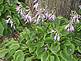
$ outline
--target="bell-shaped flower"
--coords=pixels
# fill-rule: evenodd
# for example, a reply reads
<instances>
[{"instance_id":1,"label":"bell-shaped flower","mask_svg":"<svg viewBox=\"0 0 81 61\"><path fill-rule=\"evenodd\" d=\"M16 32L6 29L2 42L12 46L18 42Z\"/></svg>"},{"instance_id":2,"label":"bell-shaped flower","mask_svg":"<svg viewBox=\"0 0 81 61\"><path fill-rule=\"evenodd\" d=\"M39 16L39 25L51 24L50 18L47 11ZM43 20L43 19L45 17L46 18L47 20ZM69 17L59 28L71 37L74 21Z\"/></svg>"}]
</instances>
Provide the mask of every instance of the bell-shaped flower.
<instances>
[{"instance_id":1,"label":"bell-shaped flower","mask_svg":"<svg viewBox=\"0 0 81 61\"><path fill-rule=\"evenodd\" d=\"M44 15L45 15L45 19L48 19L49 17L49 15L47 11Z\"/></svg>"},{"instance_id":2,"label":"bell-shaped flower","mask_svg":"<svg viewBox=\"0 0 81 61\"><path fill-rule=\"evenodd\" d=\"M60 37L58 33L56 33L54 37L55 42L56 40L59 41L60 41Z\"/></svg>"},{"instance_id":3,"label":"bell-shaped flower","mask_svg":"<svg viewBox=\"0 0 81 61\"><path fill-rule=\"evenodd\" d=\"M68 24L65 28L68 32L73 32L75 30L73 25L72 24Z\"/></svg>"},{"instance_id":4,"label":"bell-shaped flower","mask_svg":"<svg viewBox=\"0 0 81 61\"><path fill-rule=\"evenodd\" d=\"M26 15L24 19L25 23L25 24L30 22L31 24L32 20L31 16L27 15Z\"/></svg>"},{"instance_id":5,"label":"bell-shaped flower","mask_svg":"<svg viewBox=\"0 0 81 61\"><path fill-rule=\"evenodd\" d=\"M77 17L76 22L79 23L80 23L79 19Z\"/></svg>"},{"instance_id":6,"label":"bell-shaped flower","mask_svg":"<svg viewBox=\"0 0 81 61\"><path fill-rule=\"evenodd\" d=\"M52 21L56 19L55 15L51 15L49 18L49 20L53 20Z\"/></svg>"},{"instance_id":7,"label":"bell-shaped flower","mask_svg":"<svg viewBox=\"0 0 81 61\"><path fill-rule=\"evenodd\" d=\"M57 39L57 41L60 41L60 36L58 34Z\"/></svg>"},{"instance_id":8,"label":"bell-shaped flower","mask_svg":"<svg viewBox=\"0 0 81 61\"><path fill-rule=\"evenodd\" d=\"M21 6L18 2L16 5L16 11L19 12L21 8Z\"/></svg>"},{"instance_id":9,"label":"bell-shaped flower","mask_svg":"<svg viewBox=\"0 0 81 61\"><path fill-rule=\"evenodd\" d=\"M40 4L36 3L33 7L34 7L37 12L38 10L38 5Z\"/></svg>"},{"instance_id":10,"label":"bell-shaped flower","mask_svg":"<svg viewBox=\"0 0 81 61\"><path fill-rule=\"evenodd\" d=\"M54 38L55 42L57 39L57 35L55 35Z\"/></svg>"},{"instance_id":11,"label":"bell-shaped flower","mask_svg":"<svg viewBox=\"0 0 81 61\"><path fill-rule=\"evenodd\" d=\"M69 28L70 30L68 31L73 32L75 30L73 25L71 24Z\"/></svg>"},{"instance_id":12,"label":"bell-shaped flower","mask_svg":"<svg viewBox=\"0 0 81 61\"><path fill-rule=\"evenodd\" d=\"M20 6L16 6L16 11L19 11L21 7Z\"/></svg>"}]
</instances>

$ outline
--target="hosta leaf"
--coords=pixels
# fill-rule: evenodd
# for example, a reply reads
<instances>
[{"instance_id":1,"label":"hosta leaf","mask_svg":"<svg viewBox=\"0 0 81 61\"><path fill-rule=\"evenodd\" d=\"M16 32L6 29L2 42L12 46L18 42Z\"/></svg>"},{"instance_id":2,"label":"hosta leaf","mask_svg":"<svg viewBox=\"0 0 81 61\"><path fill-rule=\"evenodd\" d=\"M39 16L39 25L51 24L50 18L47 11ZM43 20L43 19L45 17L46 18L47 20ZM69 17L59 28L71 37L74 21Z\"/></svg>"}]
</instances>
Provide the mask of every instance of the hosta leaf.
<instances>
[{"instance_id":1,"label":"hosta leaf","mask_svg":"<svg viewBox=\"0 0 81 61\"><path fill-rule=\"evenodd\" d=\"M0 49L0 58L4 58L5 56L8 52L8 50L6 49Z\"/></svg>"},{"instance_id":2,"label":"hosta leaf","mask_svg":"<svg viewBox=\"0 0 81 61\"><path fill-rule=\"evenodd\" d=\"M24 61L24 54L22 50L18 50L18 52L17 50L13 56L13 60L16 61Z\"/></svg>"},{"instance_id":3,"label":"hosta leaf","mask_svg":"<svg viewBox=\"0 0 81 61\"><path fill-rule=\"evenodd\" d=\"M63 16L59 16L56 18L61 19L63 18Z\"/></svg>"},{"instance_id":4,"label":"hosta leaf","mask_svg":"<svg viewBox=\"0 0 81 61\"><path fill-rule=\"evenodd\" d=\"M27 56L26 61L32 61L32 58L34 57L28 57Z\"/></svg>"},{"instance_id":5,"label":"hosta leaf","mask_svg":"<svg viewBox=\"0 0 81 61\"><path fill-rule=\"evenodd\" d=\"M2 24L1 23L0 21L0 34L2 37L4 29L4 28Z\"/></svg>"},{"instance_id":6,"label":"hosta leaf","mask_svg":"<svg viewBox=\"0 0 81 61\"><path fill-rule=\"evenodd\" d=\"M29 51L30 53L35 51L35 47L31 46L30 48L29 46Z\"/></svg>"},{"instance_id":7,"label":"hosta leaf","mask_svg":"<svg viewBox=\"0 0 81 61\"><path fill-rule=\"evenodd\" d=\"M1 17L1 13L0 11L0 15Z\"/></svg>"},{"instance_id":8,"label":"hosta leaf","mask_svg":"<svg viewBox=\"0 0 81 61\"><path fill-rule=\"evenodd\" d=\"M49 59L48 54L49 53L45 52L41 55L41 61L48 61Z\"/></svg>"},{"instance_id":9,"label":"hosta leaf","mask_svg":"<svg viewBox=\"0 0 81 61\"><path fill-rule=\"evenodd\" d=\"M63 52L62 50L60 56L66 61L77 61L71 56L73 55L68 54L66 50L68 49L64 49Z\"/></svg>"},{"instance_id":10,"label":"hosta leaf","mask_svg":"<svg viewBox=\"0 0 81 61\"><path fill-rule=\"evenodd\" d=\"M12 49L16 50L20 47L19 44L13 44L9 46L9 49Z\"/></svg>"},{"instance_id":11,"label":"hosta leaf","mask_svg":"<svg viewBox=\"0 0 81 61\"><path fill-rule=\"evenodd\" d=\"M81 53L81 46L78 46L77 48L80 53Z\"/></svg>"},{"instance_id":12,"label":"hosta leaf","mask_svg":"<svg viewBox=\"0 0 81 61\"><path fill-rule=\"evenodd\" d=\"M36 51L37 58L41 59L41 55L43 54L43 48L37 48Z\"/></svg>"},{"instance_id":13,"label":"hosta leaf","mask_svg":"<svg viewBox=\"0 0 81 61\"><path fill-rule=\"evenodd\" d=\"M53 54L57 53L60 49L60 47L59 43L57 44L56 42L55 44L51 44L51 47L49 48Z\"/></svg>"},{"instance_id":14,"label":"hosta leaf","mask_svg":"<svg viewBox=\"0 0 81 61\"><path fill-rule=\"evenodd\" d=\"M72 55L74 52L75 47L74 46L72 43L71 45L67 46L67 53L70 55Z\"/></svg>"},{"instance_id":15,"label":"hosta leaf","mask_svg":"<svg viewBox=\"0 0 81 61\"><path fill-rule=\"evenodd\" d=\"M4 3L3 2L3 0L0 0L0 4Z\"/></svg>"},{"instance_id":16,"label":"hosta leaf","mask_svg":"<svg viewBox=\"0 0 81 61\"><path fill-rule=\"evenodd\" d=\"M20 24L20 23L19 19L15 16L13 16L13 18L17 26L21 25Z\"/></svg>"},{"instance_id":17,"label":"hosta leaf","mask_svg":"<svg viewBox=\"0 0 81 61\"><path fill-rule=\"evenodd\" d=\"M0 5L0 11L1 13L4 9L4 6L2 5Z\"/></svg>"},{"instance_id":18,"label":"hosta leaf","mask_svg":"<svg viewBox=\"0 0 81 61\"><path fill-rule=\"evenodd\" d=\"M10 50L9 50L8 54L6 56L7 60L8 59L13 56L13 54L17 51L13 49L12 49Z\"/></svg>"},{"instance_id":19,"label":"hosta leaf","mask_svg":"<svg viewBox=\"0 0 81 61\"><path fill-rule=\"evenodd\" d=\"M54 61L60 61L60 57L59 59L58 55L55 54L54 58L55 57Z\"/></svg>"},{"instance_id":20,"label":"hosta leaf","mask_svg":"<svg viewBox=\"0 0 81 61\"><path fill-rule=\"evenodd\" d=\"M40 48L41 47L44 45L44 41L36 43L36 47Z\"/></svg>"},{"instance_id":21,"label":"hosta leaf","mask_svg":"<svg viewBox=\"0 0 81 61\"><path fill-rule=\"evenodd\" d=\"M56 58L53 56L49 56L49 61L54 61Z\"/></svg>"},{"instance_id":22,"label":"hosta leaf","mask_svg":"<svg viewBox=\"0 0 81 61\"><path fill-rule=\"evenodd\" d=\"M43 31L42 27L37 26L37 31L40 32L44 33L44 29Z\"/></svg>"},{"instance_id":23,"label":"hosta leaf","mask_svg":"<svg viewBox=\"0 0 81 61\"><path fill-rule=\"evenodd\" d=\"M16 44L18 47L17 43L18 45L18 42L13 40L13 39L9 41L4 44L5 47L9 47L14 44Z\"/></svg>"},{"instance_id":24,"label":"hosta leaf","mask_svg":"<svg viewBox=\"0 0 81 61\"><path fill-rule=\"evenodd\" d=\"M60 61L67 61L65 60L60 56L59 59L60 57Z\"/></svg>"}]
</instances>

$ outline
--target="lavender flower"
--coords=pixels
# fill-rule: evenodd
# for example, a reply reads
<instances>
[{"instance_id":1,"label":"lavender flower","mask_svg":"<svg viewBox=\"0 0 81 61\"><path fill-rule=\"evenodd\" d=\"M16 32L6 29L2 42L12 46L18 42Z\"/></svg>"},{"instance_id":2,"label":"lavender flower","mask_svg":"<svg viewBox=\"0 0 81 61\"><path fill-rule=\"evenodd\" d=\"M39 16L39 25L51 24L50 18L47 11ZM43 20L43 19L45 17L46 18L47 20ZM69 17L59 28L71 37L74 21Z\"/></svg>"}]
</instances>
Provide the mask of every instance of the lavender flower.
<instances>
[{"instance_id":1,"label":"lavender flower","mask_svg":"<svg viewBox=\"0 0 81 61\"><path fill-rule=\"evenodd\" d=\"M73 25L71 24L69 28L70 30L68 31L73 32L75 30Z\"/></svg>"},{"instance_id":2,"label":"lavender flower","mask_svg":"<svg viewBox=\"0 0 81 61\"><path fill-rule=\"evenodd\" d=\"M18 5L16 7L16 11L19 11L21 7Z\"/></svg>"},{"instance_id":3,"label":"lavender flower","mask_svg":"<svg viewBox=\"0 0 81 61\"><path fill-rule=\"evenodd\" d=\"M49 18L49 20L53 20L52 21L56 19L55 15L51 15Z\"/></svg>"},{"instance_id":4,"label":"lavender flower","mask_svg":"<svg viewBox=\"0 0 81 61\"><path fill-rule=\"evenodd\" d=\"M56 33L54 37L55 42L56 40L59 41L60 41L60 37L58 33Z\"/></svg>"},{"instance_id":5,"label":"lavender flower","mask_svg":"<svg viewBox=\"0 0 81 61\"><path fill-rule=\"evenodd\" d=\"M17 3L16 10L20 15L23 20L24 20L25 24L28 23L37 23L37 25L40 21L44 21L44 19L52 21L53 19L54 21L56 17L54 17L56 16L52 14L54 13L50 14L52 13L48 14L48 13L49 12L44 10L43 14L41 9L38 10L38 5L39 5L38 1L40 0L33 0L33 5L32 9L33 7L35 12L31 13L31 15L28 13L31 12L31 9L25 10L23 9L21 4ZM27 10L27 14L26 12ZM33 17L33 15L34 15L34 16Z\"/></svg>"},{"instance_id":6,"label":"lavender flower","mask_svg":"<svg viewBox=\"0 0 81 61\"><path fill-rule=\"evenodd\" d=\"M34 7L37 12L38 10L38 4L39 6L38 0L34 0L33 3L33 9Z\"/></svg>"},{"instance_id":7,"label":"lavender flower","mask_svg":"<svg viewBox=\"0 0 81 61\"><path fill-rule=\"evenodd\" d=\"M75 30L73 25L72 24L68 24L65 28L68 32L73 32Z\"/></svg>"},{"instance_id":8,"label":"lavender flower","mask_svg":"<svg viewBox=\"0 0 81 61\"><path fill-rule=\"evenodd\" d=\"M29 17L28 13L27 15L23 15L23 19L25 22L25 24L31 22L32 19L30 15Z\"/></svg>"},{"instance_id":9,"label":"lavender flower","mask_svg":"<svg viewBox=\"0 0 81 61\"><path fill-rule=\"evenodd\" d=\"M45 15L45 19L48 19L49 17L49 15L47 11L44 15Z\"/></svg>"},{"instance_id":10,"label":"lavender flower","mask_svg":"<svg viewBox=\"0 0 81 61\"><path fill-rule=\"evenodd\" d=\"M21 9L22 6L19 1L16 5L16 11L19 13Z\"/></svg>"}]
</instances>

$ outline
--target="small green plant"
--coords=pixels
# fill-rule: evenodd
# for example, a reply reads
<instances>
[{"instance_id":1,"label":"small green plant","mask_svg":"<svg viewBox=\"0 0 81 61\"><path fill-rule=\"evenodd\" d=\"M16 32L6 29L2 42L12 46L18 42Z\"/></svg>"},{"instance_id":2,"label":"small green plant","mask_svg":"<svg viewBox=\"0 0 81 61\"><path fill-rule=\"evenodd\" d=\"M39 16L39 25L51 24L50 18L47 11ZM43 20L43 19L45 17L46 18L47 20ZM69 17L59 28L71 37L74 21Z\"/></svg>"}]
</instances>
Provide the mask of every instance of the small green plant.
<instances>
[{"instance_id":1,"label":"small green plant","mask_svg":"<svg viewBox=\"0 0 81 61\"><path fill-rule=\"evenodd\" d=\"M4 40L4 41L1 45L0 54L0 58L3 58L9 61L35 61L33 60L38 61L78 61L80 59L79 56L75 55L78 54L81 52L80 45L81 44L80 41L80 24L76 25L76 31L74 32L68 32L63 28L67 25L68 21L68 20L62 17L57 17L56 21L52 22L43 22L39 24L35 25L37 24L32 24L26 27L23 27L24 29L23 28L21 33L20 31L20 35L18 39L19 40L10 39L10 40L8 39ZM58 33L60 38L60 40L54 39L56 33Z\"/></svg>"}]
</instances>

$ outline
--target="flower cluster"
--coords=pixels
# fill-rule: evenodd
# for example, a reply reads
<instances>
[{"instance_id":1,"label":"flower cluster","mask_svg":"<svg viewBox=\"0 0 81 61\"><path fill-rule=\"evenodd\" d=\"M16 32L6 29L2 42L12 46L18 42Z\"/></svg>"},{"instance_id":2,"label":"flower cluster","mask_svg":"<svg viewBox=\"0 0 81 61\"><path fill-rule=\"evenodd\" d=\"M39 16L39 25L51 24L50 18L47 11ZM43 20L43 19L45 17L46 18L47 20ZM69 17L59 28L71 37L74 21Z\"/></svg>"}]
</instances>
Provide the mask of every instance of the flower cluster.
<instances>
[{"instance_id":1,"label":"flower cluster","mask_svg":"<svg viewBox=\"0 0 81 61\"><path fill-rule=\"evenodd\" d=\"M25 23L30 22L31 22L31 17L28 12L29 12L29 10L27 11L22 7L21 3L18 2L16 6L16 10L20 15L22 19L23 19Z\"/></svg>"},{"instance_id":2,"label":"flower cluster","mask_svg":"<svg viewBox=\"0 0 81 61\"><path fill-rule=\"evenodd\" d=\"M16 29L11 17L12 16L7 16L7 20L5 20L6 23L8 27L9 27L15 31L16 31Z\"/></svg>"},{"instance_id":3,"label":"flower cluster","mask_svg":"<svg viewBox=\"0 0 81 61\"><path fill-rule=\"evenodd\" d=\"M74 26L74 24L81 22L79 21L80 15L77 14L76 11L71 11L71 15L69 23L65 28L68 32L72 32L75 31Z\"/></svg>"},{"instance_id":4,"label":"flower cluster","mask_svg":"<svg viewBox=\"0 0 81 61\"><path fill-rule=\"evenodd\" d=\"M39 8L39 0L33 0L33 3L32 4L33 6L30 8L29 6L29 9L27 9L27 10L23 9L22 4L19 3L18 1L17 6L16 6L16 10L20 15L22 19L24 20L25 23L25 25L26 23L39 23L40 21L44 21L44 20L51 20L52 21L52 20L55 20L56 17L55 16L52 11L52 13L48 13L47 11L43 10L41 8ZM33 9L31 10L31 8ZM34 11L32 12L32 11Z\"/></svg>"},{"instance_id":5,"label":"flower cluster","mask_svg":"<svg viewBox=\"0 0 81 61\"><path fill-rule=\"evenodd\" d=\"M50 34L51 32L53 35L54 42L55 41L60 41L60 36L58 32L54 30L51 30Z\"/></svg>"},{"instance_id":6,"label":"flower cluster","mask_svg":"<svg viewBox=\"0 0 81 61\"><path fill-rule=\"evenodd\" d=\"M53 12L51 13L50 13L47 11L45 11L44 14L44 19L51 21L55 20L56 18L56 17Z\"/></svg>"},{"instance_id":7,"label":"flower cluster","mask_svg":"<svg viewBox=\"0 0 81 61\"><path fill-rule=\"evenodd\" d=\"M59 41L60 41L60 37L58 33L56 33L54 37L55 42L56 40Z\"/></svg>"}]
</instances>

